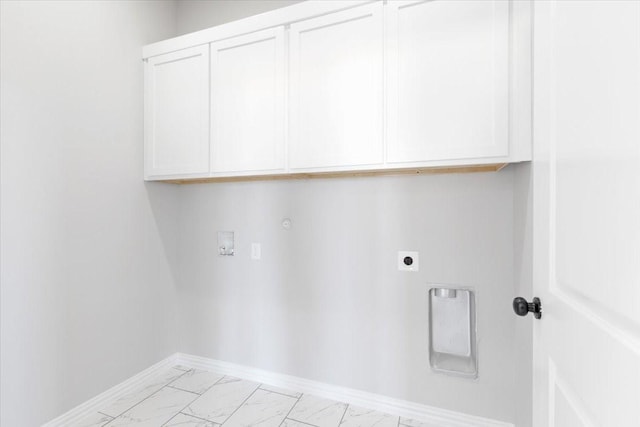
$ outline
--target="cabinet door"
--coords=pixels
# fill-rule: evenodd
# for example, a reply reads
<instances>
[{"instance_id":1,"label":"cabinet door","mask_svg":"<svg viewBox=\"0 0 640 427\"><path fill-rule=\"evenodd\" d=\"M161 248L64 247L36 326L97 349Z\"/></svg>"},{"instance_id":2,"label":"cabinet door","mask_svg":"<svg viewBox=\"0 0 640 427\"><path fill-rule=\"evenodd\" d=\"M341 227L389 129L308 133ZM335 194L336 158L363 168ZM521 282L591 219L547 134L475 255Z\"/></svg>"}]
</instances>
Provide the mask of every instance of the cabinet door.
<instances>
[{"instance_id":1,"label":"cabinet door","mask_svg":"<svg viewBox=\"0 0 640 427\"><path fill-rule=\"evenodd\" d=\"M387 9L388 137L387 158L388 163L508 156L509 60L509 1L499 0L460 1L388 2Z\"/></svg>"},{"instance_id":2,"label":"cabinet door","mask_svg":"<svg viewBox=\"0 0 640 427\"><path fill-rule=\"evenodd\" d=\"M290 25L290 128L289 165L291 169L370 165L380 164L383 160L383 36L382 1Z\"/></svg>"},{"instance_id":3,"label":"cabinet door","mask_svg":"<svg viewBox=\"0 0 640 427\"><path fill-rule=\"evenodd\" d=\"M211 158L214 172L248 172L285 170L284 146L284 105L285 101L284 82L284 29L279 27L211 44L212 93L211 98L212 119L211 124L212 147Z\"/></svg>"},{"instance_id":4,"label":"cabinet door","mask_svg":"<svg viewBox=\"0 0 640 427\"><path fill-rule=\"evenodd\" d=\"M200 46L150 58L145 65L145 172L146 178L174 176L203 176L209 173L209 46Z\"/></svg>"}]
</instances>

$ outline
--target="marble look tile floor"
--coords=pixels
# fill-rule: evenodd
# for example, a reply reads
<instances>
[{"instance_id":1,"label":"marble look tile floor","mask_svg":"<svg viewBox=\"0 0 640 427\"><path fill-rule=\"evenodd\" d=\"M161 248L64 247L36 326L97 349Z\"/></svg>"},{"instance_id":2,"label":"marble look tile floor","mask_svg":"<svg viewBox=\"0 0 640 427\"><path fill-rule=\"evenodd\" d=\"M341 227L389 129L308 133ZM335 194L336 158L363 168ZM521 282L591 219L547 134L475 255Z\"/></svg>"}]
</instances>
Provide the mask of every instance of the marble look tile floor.
<instances>
[{"instance_id":1,"label":"marble look tile floor","mask_svg":"<svg viewBox=\"0 0 640 427\"><path fill-rule=\"evenodd\" d=\"M439 427L323 398L201 370L189 369L182 366L176 366L164 370L134 391L128 393L106 407L71 427L123 427L127 426L146 427L237 427L250 426L273 427Z\"/></svg>"}]
</instances>

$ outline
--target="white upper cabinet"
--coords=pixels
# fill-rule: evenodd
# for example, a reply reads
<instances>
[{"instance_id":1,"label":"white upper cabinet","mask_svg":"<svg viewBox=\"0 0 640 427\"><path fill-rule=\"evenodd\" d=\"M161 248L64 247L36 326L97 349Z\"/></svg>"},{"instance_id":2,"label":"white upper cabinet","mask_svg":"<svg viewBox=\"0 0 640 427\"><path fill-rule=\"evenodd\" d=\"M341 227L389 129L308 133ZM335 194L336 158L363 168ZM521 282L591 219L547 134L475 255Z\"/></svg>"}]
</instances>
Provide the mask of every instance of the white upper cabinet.
<instances>
[{"instance_id":1,"label":"white upper cabinet","mask_svg":"<svg viewBox=\"0 0 640 427\"><path fill-rule=\"evenodd\" d=\"M361 6L292 24L289 33L290 48L289 57L289 85L290 95L289 122L290 126L289 165L292 170L370 165L381 165L383 161L383 57L384 41L383 3L379 2Z\"/></svg>"},{"instance_id":2,"label":"white upper cabinet","mask_svg":"<svg viewBox=\"0 0 640 427\"><path fill-rule=\"evenodd\" d=\"M471 0L467 1L392 1L387 4L387 55L386 62L388 81L387 162L392 163L415 162L509 156L509 64L510 56L509 41L510 33L509 16L510 2L502 0Z\"/></svg>"},{"instance_id":3,"label":"white upper cabinet","mask_svg":"<svg viewBox=\"0 0 640 427\"><path fill-rule=\"evenodd\" d=\"M146 179L180 176L203 177L209 173L209 46L205 45L181 50L174 52L149 58L145 65L145 175Z\"/></svg>"},{"instance_id":4,"label":"white upper cabinet","mask_svg":"<svg viewBox=\"0 0 640 427\"><path fill-rule=\"evenodd\" d=\"M531 26L532 4L529 0L484 0L358 1L337 0L333 1L308 1L143 47L145 65L145 176L147 180L234 179L280 175L345 172L362 173L418 172L422 169L438 167L444 170L498 170L507 163L531 160Z\"/></svg>"},{"instance_id":5,"label":"white upper cabinet","mask_svg":"<svg viewBox=\"0 0 640 427\"><path fill-rule=\"evenodd\" d=\"M211 44L211 155L212 173L235 174L265 172L272 173L285 170L285 39L283 26L221 41Z\"/></svg>"}]
</instances>

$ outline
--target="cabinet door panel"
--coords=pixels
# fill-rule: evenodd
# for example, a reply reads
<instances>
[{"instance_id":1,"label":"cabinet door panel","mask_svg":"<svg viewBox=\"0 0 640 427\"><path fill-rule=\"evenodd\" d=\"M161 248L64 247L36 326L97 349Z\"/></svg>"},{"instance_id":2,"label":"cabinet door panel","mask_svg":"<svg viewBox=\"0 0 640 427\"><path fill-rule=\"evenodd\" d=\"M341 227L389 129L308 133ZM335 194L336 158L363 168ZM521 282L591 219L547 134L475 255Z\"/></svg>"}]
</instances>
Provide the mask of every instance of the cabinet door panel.
<instances>
[{"instance_id":1,"label":"cabinet door panel","mask_svg":"<svg viewBox=\"0 0 640 427\"><path fill-rule=\"evenodd\" d=\"M383 160L383 35L382 2L339 12L294 24L290 30L290 138L289 159L291 169L381 164Z\"/></svg>"},{"instance_id":2,"label":"cabinet door panel","mask_svg":"<svg viewBox=\"0 0 640 427\"><path fill-rule=\"evenodd\" d=\"M213 172L236 172L284 170L285 165L284 152L284 104L285 100L284 83L284 29L279 27L211 44L212 89L211 100L212 119L211 123Z\"/></svg>"},{"instance_id":3,"label":"cabinet door panel","mask_svg":"<svg viewBox=\"0 0 640 427\"><path fill-rule=\"evenodd\" d=\"M387 70L388 76L388 163L504 156L508 155L509 64L509 1L472 0L467 1L389 2L387 12L388 44Z\"/></svg>"},{"instance_id":4,"label":"cabinet door panel","mask_svg":"<svg viewBox=\"0 0 640 427\"><path fill-rule=\"evenodd\" d=\"M209 96L209 46L200 46L150 58L145 67L145 161L146 177L180 175L202 176L208 174L209 168L208 100Z\"/></svg>"}]
</instances>

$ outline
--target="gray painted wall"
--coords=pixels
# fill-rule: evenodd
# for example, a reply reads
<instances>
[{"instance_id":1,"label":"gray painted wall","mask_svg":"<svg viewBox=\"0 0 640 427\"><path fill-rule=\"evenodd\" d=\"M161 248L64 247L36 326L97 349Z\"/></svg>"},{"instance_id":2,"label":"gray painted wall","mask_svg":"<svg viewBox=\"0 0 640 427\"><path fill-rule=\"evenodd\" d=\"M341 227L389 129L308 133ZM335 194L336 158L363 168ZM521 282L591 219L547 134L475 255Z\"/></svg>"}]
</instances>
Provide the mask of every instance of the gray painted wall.
<instances>
[{"instance_id":1,"label":"gray painted wall","mask_svg":"<svg viewBox=\"0 0 640 427\"><path fill-rule=\"evenodd\" d=\"M514 292L514 172L510 168L499 173L481 174L216 184L181 187L179 228L181 347L184 352L223 360L506 421L514 421L519 394L516 371L522 368L517 357L516 319L510 308ZM431 282L473 287L478 297L479 380L465 380L431 372L427 352L428 326L427 293ZM216 231L234 230L237 234L237 252L234 258L217 256ZM419 250L421 270L417 273L397 272L397 250ZM250 260L250 243L262 244L262 261ZM282 218L291 218L294 227L288 231L281 227Z\"/></svg>"},{"instance_id":2,"label":"gray painted wall","mask_svg":"<svg viewBox=\"0 0 640 427\"><path fill-rule=\"evenodd\" d=\"M300 0L216 0L212 1L206 0L177 0L177 12L176 17L177 31L177 35L180 35L218 25L246 17L255 15L279 8L295 4L300 2Z\"/></svg>"},{"instance_id":3,"label":"gray painted wall","mask_svg":"<svg viewBox=\"0 0 640 427\"><path fill-rule=\"evenodd\" d=\"M42 424L177 351L173 330L175 324L173 263L175 259L176 187L145 185L142 180L143 152L143 78L140 46L175 35L175 4L163 1L90 2L2 1L0 5L1 152L1 366L1 426L33 426Z\"/></svg>"}]
</instances>

